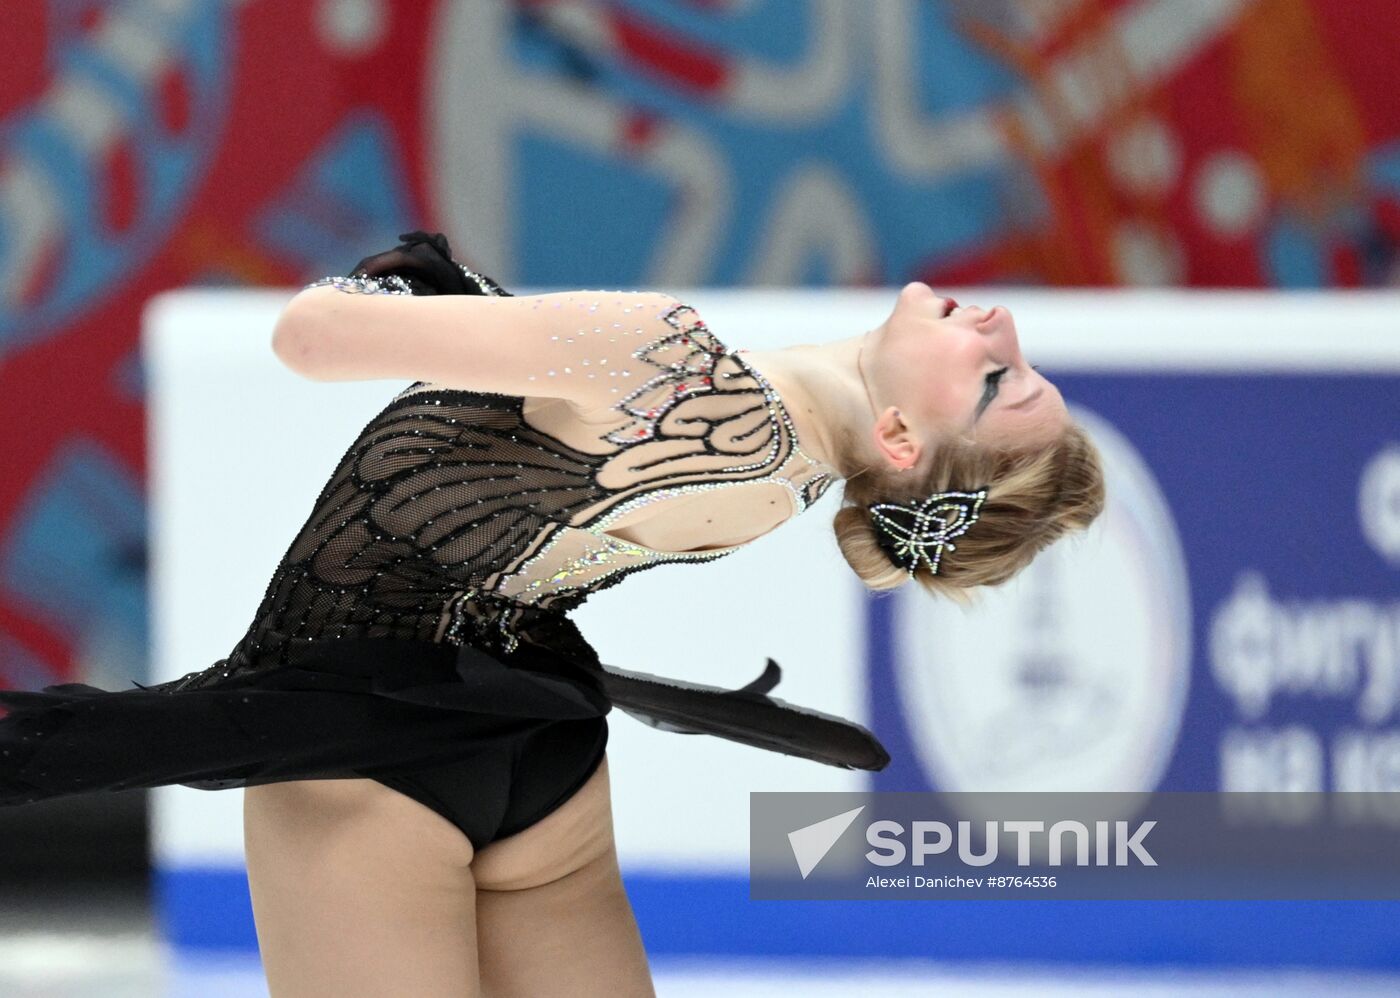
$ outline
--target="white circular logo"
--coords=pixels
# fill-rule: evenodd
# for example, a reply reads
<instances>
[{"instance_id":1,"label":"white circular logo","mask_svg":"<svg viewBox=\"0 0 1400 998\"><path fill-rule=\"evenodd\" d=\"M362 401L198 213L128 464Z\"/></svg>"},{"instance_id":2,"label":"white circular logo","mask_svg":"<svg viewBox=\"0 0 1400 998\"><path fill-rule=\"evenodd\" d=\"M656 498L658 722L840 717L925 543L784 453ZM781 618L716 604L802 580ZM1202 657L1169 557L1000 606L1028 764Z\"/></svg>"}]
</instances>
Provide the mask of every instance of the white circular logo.
<instances>
[{"instance_id":1,"label":"white circular logo","mask_svg":"<svg viewBox=\"0 0 1400 998\"><path fill-rule=\"evenodd\" d=\"M924 769L937 789L949 791L1142 791L1154 789L1170 757L1180 727L1190 675L1192 631L1188 576L1174 520L1152 473L1127 439L1095 413L1070 407L1103 454L1107 496L1105 511L1088 531L1054 544L1008 584L985 592L974 609L931 598L915 585L901 591L896 616L896 679L907 724Z\"/></svg>"},{"instance_id":2,"label":"white circular logo","mask_svg":"<svg viewBox=\"0 0 1400 998\"><path fill-rule=\"evenodd\" d=\"M1391 443L1374 456L1363 469L1358 488L1358 507L1361 530L1368 542L1378 554L1392 563L1400 566L1400 444Z\"/></svg>"}]
</instances>

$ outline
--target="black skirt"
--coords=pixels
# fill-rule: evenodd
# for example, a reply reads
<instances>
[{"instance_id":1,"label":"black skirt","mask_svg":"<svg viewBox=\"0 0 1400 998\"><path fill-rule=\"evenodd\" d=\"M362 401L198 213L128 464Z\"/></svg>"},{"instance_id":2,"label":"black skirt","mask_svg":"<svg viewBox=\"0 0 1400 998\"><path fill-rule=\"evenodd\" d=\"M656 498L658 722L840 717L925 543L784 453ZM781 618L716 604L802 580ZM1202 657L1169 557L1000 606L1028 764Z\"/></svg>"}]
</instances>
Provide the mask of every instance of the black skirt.
<instances>
[{"instance_id":1,"label":"black skirt","mask_svg":"<svg viewBox=\"0 0 1400 998\"><path fill-rule=\"evenodd\" d=\"M375 637L290 641L280 665L229 674L215 682L181 690L178 682L111 692L77 683L50 686L41 691L0 691L0 705L9 711L0 721L0 804L17 804L60 796L177 784L211 790L291 780L372 777L405 773L470 757L492 742L516 738L559 720L605 716L614 705L655 728L675 733L708 734L844 768L883 769L890 756L868 729L846 720L768 697L782 673L772 658L758 679L734 691L614 667L523 642L505 661L477 646Z\"/></svg>"}]
</instances>

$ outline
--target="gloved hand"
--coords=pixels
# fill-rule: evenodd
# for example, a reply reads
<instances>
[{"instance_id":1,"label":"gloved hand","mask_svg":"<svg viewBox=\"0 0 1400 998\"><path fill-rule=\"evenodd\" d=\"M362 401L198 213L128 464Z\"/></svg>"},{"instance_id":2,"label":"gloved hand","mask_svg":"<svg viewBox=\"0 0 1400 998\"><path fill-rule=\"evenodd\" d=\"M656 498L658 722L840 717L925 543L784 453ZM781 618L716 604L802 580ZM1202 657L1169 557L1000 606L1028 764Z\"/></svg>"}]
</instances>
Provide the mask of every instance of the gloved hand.
<instances>
[{"instance_id":1,"label":"gloved hand","mask_svg":"<svg viewBox=\"0 0 1400 998\"><path fill-rule=\"evenodd\" d=\"M445 235L416 230L399 236L401 244L393 249L366 257L358 263L348 276L384 277L395 274L407 282L415 295L461 294L482 295L494 294L503 296L509 294L489 278L479 274L480 281L472 279L453 258Z\"/></svg>"}]
</instances>

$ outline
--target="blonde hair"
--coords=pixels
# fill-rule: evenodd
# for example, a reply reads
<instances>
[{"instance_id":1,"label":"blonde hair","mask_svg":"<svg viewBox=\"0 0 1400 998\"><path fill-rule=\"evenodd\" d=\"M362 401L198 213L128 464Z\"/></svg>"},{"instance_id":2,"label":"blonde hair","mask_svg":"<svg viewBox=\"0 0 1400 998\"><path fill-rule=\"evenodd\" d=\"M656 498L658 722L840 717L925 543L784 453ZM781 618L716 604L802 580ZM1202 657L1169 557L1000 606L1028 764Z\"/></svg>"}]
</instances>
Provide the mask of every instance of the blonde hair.
<instances>
[{"instance_id":1,"label":"blonde hair","mask_svg":"<svg viewBox=\"0 0 1400 998\"><path fill-rule=\"evenodd\" d=\"M994 448L957 441L939 444L923 475L869 467L845 479L841 506L832 522L842 555L869 589L892 590L911 579L907 569L896 565L879 545L869 505L886 502L917 502L936 492L988 488L977 522L955 541L956 550L945 552L935 576L921 560L913 577L930 592L968 604L968 590L1004 583L1031 562L1036 554L1069 532L1087 528L1104 509L1105 494L1099 452L1083 429L1071 421L1053 443L1035 448ZM847 428L842 443L849 466L855 463L855 433Z\"/></svg>"}]
</instances>

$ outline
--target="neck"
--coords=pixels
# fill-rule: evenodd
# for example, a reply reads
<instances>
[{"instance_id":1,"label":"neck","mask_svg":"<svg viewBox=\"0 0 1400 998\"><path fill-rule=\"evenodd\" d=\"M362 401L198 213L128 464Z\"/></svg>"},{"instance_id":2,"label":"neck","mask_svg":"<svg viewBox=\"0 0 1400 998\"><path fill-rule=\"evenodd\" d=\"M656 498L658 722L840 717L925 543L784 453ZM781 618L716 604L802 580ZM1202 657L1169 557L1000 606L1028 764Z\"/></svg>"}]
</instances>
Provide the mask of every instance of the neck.
<instances>
[{"instance_id":1,"label":"neck","mask_svg":"<svg viewBox=\"0 0 1400 998\"><path fill-rule=\"evenodd\" d=\"M849 477L858 469L842 466L841 460L850 463L851 455L838 455L839 429L852 426L864 430L872 425L871 406L860 365L860 355L866 334L820 344L800 344L769 351L745 350L744 357L775 386L796 428L803 452L826 465L842 477Z\"/></svg>"}]
</instances>

